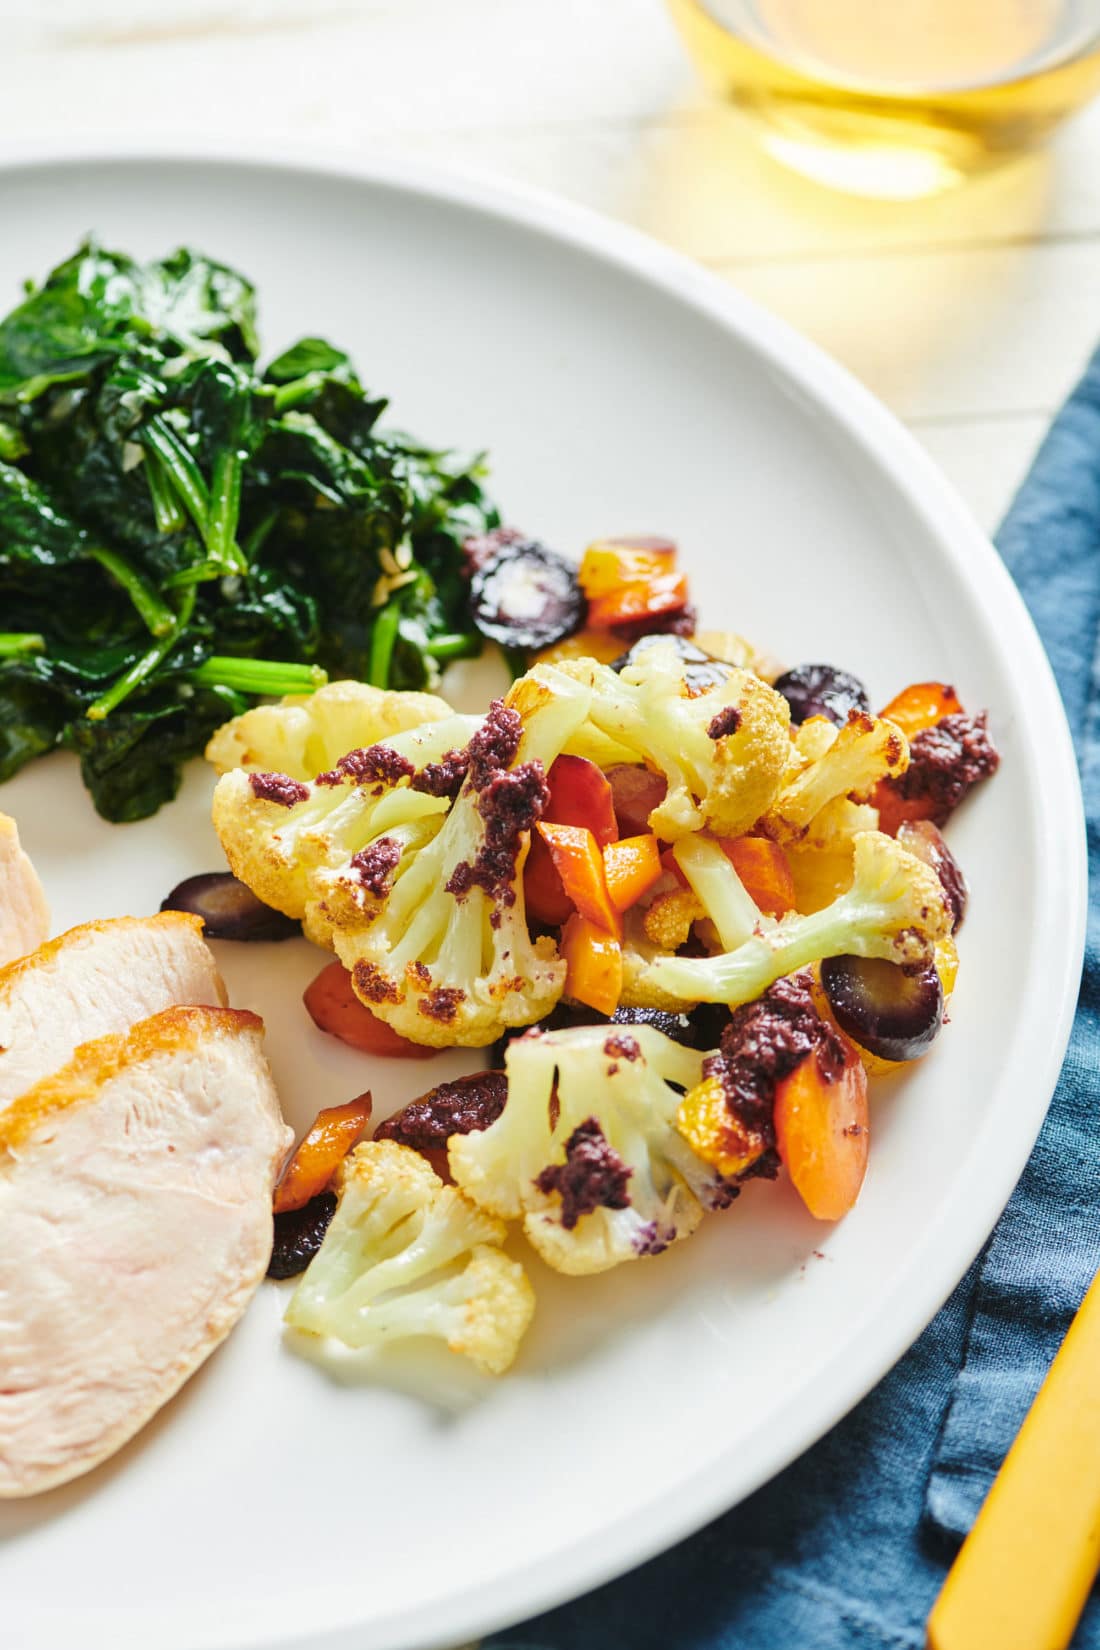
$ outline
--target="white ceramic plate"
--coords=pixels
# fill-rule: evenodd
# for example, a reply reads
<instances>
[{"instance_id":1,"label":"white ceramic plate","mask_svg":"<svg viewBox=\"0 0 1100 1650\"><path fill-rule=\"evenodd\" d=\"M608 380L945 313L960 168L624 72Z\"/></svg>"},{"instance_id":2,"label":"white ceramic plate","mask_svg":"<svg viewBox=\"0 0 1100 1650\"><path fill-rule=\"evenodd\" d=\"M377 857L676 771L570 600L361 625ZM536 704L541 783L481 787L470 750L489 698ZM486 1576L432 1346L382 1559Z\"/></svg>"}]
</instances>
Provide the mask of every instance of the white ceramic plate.
<instances>
[{"instance_id":1,"label":"white ceramic plate","mask_svg":"<svg viewBox=\"0 0 1100 1650\"><path fill-rule=\"evenodd\" d=\"M879 702L911 679L951 679L969 706L990 706L1002 773L961 811L950 832L974 890L951 1026L919 1070L877 1092L870 1172L857 1210L835 1230L810 1221L786 1185L755 1184L730 1211L667 1256L596 1279L566 1282L533 1265L540 1310L514 1374L492 1385L440 1360L379 1366L372 1381L335 1382L280 1344L281 1288L265 1285L230 1342L138 1440L90 1479L0 1514L4 1640L21 1650L259 1650L404 1650L458 1641L587 1589L680 1538L775 1473L848 1409L913 1340L977 1251L1019 1174L1048 1103L1071 1020L1085 909L1079 793L1068 733L1037 638L996 556L915 444L865 392L806 344L716 281L638 237L571 209L416 173L160 155L18 165L0 172L0 305L67 253L86 229L144 256L194 242L257 280L267 349L317 329L353 350L368 384L391 394L394 419L434 440L489 447L506 515L574 554L600 532L650 529L678 537L706 622L741 631L789 662L825 658L861 673ZM67 757L35 765L0 793L40 865L60 928L90 917L152 910L179 877L220 863L207 815L210 776L197 763L177 804L137 827L109 827L96 818ZM236 1002L262 1011L286 1112L294 1124L370 1085L384 1114L426 1085L429 1067L363 1060L314 1031L298 996L323 959L303 943L219 951ZM477 1065L472 1056L439 1060L431 1079Z\"/></svg>"}]
</instances>

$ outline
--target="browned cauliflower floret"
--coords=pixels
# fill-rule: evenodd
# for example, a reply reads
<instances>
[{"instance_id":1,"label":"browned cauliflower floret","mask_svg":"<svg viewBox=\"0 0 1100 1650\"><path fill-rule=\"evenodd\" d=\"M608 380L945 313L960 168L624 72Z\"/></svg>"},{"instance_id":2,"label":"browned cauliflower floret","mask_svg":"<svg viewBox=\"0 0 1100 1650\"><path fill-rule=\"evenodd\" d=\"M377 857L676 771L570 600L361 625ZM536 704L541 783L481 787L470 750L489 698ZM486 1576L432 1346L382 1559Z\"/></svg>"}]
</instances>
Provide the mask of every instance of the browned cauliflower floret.
<instances>
[{"instance_id":1,"label":"browned cauliflower floret","mask_svg":"<svg viewBox=\"0 0 1100 1650\"><path fill-rule=\"evenodd\" d=\"M361 927L371 919L386 890L403 870L405 854L431 840L447 812L451 798L431 781L449 754L464 747L480 724L479 719L451 715L443 721L419 726L377 744L349 751L309 783L283 773L249 772L241 767L223 776L215 788L212 818L231 868L266 904L304 922L308 936L330 947L335 926Z\"/></svg>"},{"instance_id":2,"label":"browned cauliflower floret","mask_svg":"<svg viewBox=\"0 0 1100 1650\"><path fill-rule=\"evenodd\" d=\"M534 1311L534 1293L521 1265L501 1252L506 1227L440 1179L417 1152L393 1142L376 1140L359 1145L345 1161L339 1175L339 1204L322 1244L291 1298L284 1320L297 1331L335 1339L355 1349L383 1345L413 1337L436 1337L487 1374L501 1374L511 1365Z\"/></svg>"},{"instance_id":3,"label":"browned cauliflower floret","mask_svg":"<svg viewBox=\"0 0 1100 1650\"><path fill-rule=\"evenodd\" d=\"M643 927L646 937L655 948L668 952L674 952L687 941L693 923L706 916L705 908L692 890L676 888L659 894L646 908L643 915Z\"/></svg>"},{"instance_id":4,"label":"browned cauliflower floret","mask_svg":"<svg viewBox=\"0 0 1100 1650\"><path fill-rule=\"evenodd\" d=\"M592 706L585 724L569 742L568 750L603 762L637 761L664 775L669 785L664 800L650 813L649 827L668 842L705 829L724 836L741 836L771 805L786 775L790 758L789 709L786 700L752 672L739 669L701 693L690 693L676 647L653 642L619 673L590 660L562 661L557 670L592 688Z\"/></svg>"},{"instance_id":5,"label":"browned cauliflower floret","mask_svg":"<svg viewBox=\"0 0 1100 1650\"><path fill-rule=\"evenodd\" d=\"M539 667L515 683L505 702L497 702L470 744L466 782L437 834L411 857L369 926L361 931L335 929L335 950L352 974L354 990L373 1012L410 1040L438 1046L485 1046L510 1027L532 1023L548 1014L562 993L566 968L551 937L530 938L527 927L522 876L531 830L550 798L545 773L588 712L591 694L586 686L553 667Z\"/></svg>"},{"instance_id":6,"label":"browned cauliflower floret","mask_svg":"<svg viewBox=\"0 0 1100 1650\"><path fill-rule=\"evenodd\" d=\"M207 744L205 755L221 775L237 767L283 772L298 780L307 780L330 768L348 751L369 746L424 723L442 721L454 714L447 702L428 693L390 691L354 681L335 681L308 695L289 695L276 704L256 706L218 728Z\"/></svg>"},{"instance_id":7,"label":"browned cauliflower floret","mask_svg":"<svg viewBox=\"0 0 1100 1650\"><path fill-rule=\"evenodd\" d=\"M802 726L793 745L791 770L759 825L775 840L787 844L803 839L818 814L837 798L866 797L880 780L903 773L909 761L908 743L900 729L888 720L852 710L845 725L837 730L822 718L811 718Z\"/></svg>"}]
</instances>

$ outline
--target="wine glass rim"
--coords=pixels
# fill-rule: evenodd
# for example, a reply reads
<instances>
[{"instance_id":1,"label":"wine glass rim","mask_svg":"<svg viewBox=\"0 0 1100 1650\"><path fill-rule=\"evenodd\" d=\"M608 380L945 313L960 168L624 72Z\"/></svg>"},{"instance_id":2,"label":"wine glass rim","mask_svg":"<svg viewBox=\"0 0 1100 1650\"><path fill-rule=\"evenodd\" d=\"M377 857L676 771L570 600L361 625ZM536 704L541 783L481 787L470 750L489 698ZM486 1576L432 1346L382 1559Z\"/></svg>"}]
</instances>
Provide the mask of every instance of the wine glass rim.
<instances>
[{"instance_id":1,"label":"wine glass rim","mask_svg":"<svg viewBox=\"0 0 1100 1650\"><path fill-rule=\"evenodd\" d=\"M755 4L739 3L733 17L725 7L716 7L712 0L694 0L694 4L712 21L757 50L763 50L790 69L823 82L868 96L923 96L929 98L990 91L1068 68L1100 49L1100 20L1081 27L1064 45L1041 48L1032 55L998 73L936 84L916 79L888 84L863 76L847 76L828 63L799 50L779 55L776 41L762 24Z\"/></svg>"}]
</instances>

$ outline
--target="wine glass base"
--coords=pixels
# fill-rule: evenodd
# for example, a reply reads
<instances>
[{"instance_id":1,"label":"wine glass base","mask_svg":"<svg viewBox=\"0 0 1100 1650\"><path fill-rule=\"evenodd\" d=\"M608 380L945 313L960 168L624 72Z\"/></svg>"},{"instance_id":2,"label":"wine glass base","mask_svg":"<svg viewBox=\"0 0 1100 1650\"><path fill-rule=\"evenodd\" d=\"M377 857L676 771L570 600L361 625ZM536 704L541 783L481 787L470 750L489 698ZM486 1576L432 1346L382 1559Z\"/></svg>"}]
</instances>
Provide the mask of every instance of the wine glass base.
<instances>
[{"instance_id":1,"label":"wine glass base","mask_svg":"<svg viewBox=\"0 0 1100 1650\"><path fill-rule=\"evenodd\" d=\"M974 173L975 168L958 165L938 150L885 142L832 143L819 138L796 136L767 124L758 126L757 137L763 148L783 165L824 186L849 194L892 200L913 200L940 194L958 186Z\"/></svg>"}]
</instances>

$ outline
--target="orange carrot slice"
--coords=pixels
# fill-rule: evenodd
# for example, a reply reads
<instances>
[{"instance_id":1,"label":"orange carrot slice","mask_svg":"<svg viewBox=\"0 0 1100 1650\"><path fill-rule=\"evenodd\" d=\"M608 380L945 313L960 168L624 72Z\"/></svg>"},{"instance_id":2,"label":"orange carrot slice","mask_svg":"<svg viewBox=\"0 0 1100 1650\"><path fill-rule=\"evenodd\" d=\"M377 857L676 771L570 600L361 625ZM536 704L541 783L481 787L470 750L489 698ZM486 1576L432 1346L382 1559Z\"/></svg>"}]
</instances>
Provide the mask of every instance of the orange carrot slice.
<instances>
[{"instance_id":1,"label":"orange carrot slice","mask_svg":"<svg viewBox=\"0 0 1100 1650\"><path fill-rule=\"evenodd\" d=\"M305 990L303 1001L317 1028L368 1054L423 1059L439 1053L438 1049L415 1043L401 1036L369 1010L355 995L349 973L339 961L333 961L324 968Z\"/></svg>"},{"instance_id":2,"label":"orange carrot slice","mask_svg":"<svg viewBox=\"0 0 1100 1650\"><path fill-rule=\"evenodd\" d=\"M869 1143L869 1118L866 1071L855 1048L845 1040L845 1065L832 1082L827 1081L814 1051L776 1086L774 1120L778 1152L809 1212L817 1219L836 1221L853 1207L865 1176Z\"/></svg>"}]
</instances>

